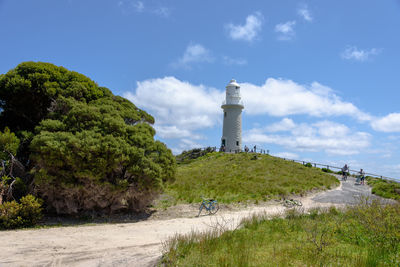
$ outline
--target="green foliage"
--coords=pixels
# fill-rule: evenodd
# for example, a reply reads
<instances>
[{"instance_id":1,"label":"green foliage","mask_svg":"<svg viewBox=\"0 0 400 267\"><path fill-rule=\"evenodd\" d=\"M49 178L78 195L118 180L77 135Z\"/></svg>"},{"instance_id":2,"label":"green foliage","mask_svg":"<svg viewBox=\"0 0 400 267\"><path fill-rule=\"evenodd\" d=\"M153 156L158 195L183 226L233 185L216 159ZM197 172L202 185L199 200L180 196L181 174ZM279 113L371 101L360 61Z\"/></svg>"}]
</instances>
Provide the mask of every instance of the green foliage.
<instances>
[{"instance_id":1,"label":"green foliage","mask_svg":"<svg viewBox=\"0 0 400 267\"><path fill-rule=\"evenodd\" d=\"M19 140L15 135L14 133L10 132L9 128L5 127L4 132L0 132L0 160L9 160L10 154L9 156L10 153L14 155L15 155L19 146L20 141Z\"/></svg>"},{"instance_id":2,"label":"green foliage","mask_svg":"<svg viewBox=\"0 0 400 267\"><path fill-rule=\"evenodd\" d=\"M303 166L307 167L312 168L312 164L311 163L307 163Z\"/></svg>"},{"instance_id":3,"label":"green foliage","mask_svg":"<svg viewBox=\"0 0 400 267\"><path fill-rule=\"evenodd\" d=\"M263 155L259 154L257 160L252 160L253 154L249 153L229 154L213 152L195 160L191 163L178 166L175 182L168 185L165 191L179 202L200 202L200 196L205 196L215 198L220 202L226 203L247 201L266 200L273 198L278 198L292 194L303 194L314 189L323 189L333 187L339 183L335 177L322 173L319 169L306 167L301 164L291 162L267 155Z\"/></svg>"},{"instance_id":4,"label":"green foliage","mask_svg":"<svg viewBox=\"0 0 400 267\"><path fill-rule=\"evenodd\" d=\"M327 168L321 168L321 171L328 173L335 173L333 171Z\"/></svg>"},{"instance_id":5,"label":"green foliage","mask_svg":"<svg viewBox=\"0 0 400 267\"><path fill-rule=\"evenodd\" d=\"M241 227L233 231L227 231L217 225L213 231L176 236L164 244L164 254L161 263L167 266L400 266L400 204L390 205L385 205L375 202L370 205L365 203L341 212L333 207L328 210L313 210L308 214L290 211L285 219L277 217L270 219L255 216L243 222Z\"/></svg>"},{"instance_id":6,"label":"green foliage","mask_svg":"<svg viewBox=\"0 0 400 267\"><path fill-rule=\"evenodd\" d=\"M21 198L20 203L16 202L17 201L5 202L0 205L0 229L13 229L17 228L34 226L42 217L41 200L38 199L31 195L26 196Z\"/></svg>"},{"instance_id":7,"label":"green foliage","mask_svg":"<svg viewBox=\"0 0 400 267\"><path fill-rule=\"evenodd\" d=\"M24 62L0 77L0 127L9 126L11 130L17 132L22 142L17 154L22 158L34 180L36 193L45 199L47 211L70 213L89 211L110 212L126 209L142 209L143 205L139 203L146 199L150 201L152 196L163 188L164 182L173 180L175 173L175 159L170 151L163 143L154 140L155 131L151 126L155 119L126 99L114 95L106 88L100 87L86 76L49 63L35 62ZM7 129L5 134L11 135ZM150 197L144 197L143 193Z\"/></svg>"},{"instance_id":8,"label":"green foliage","mask_svg":"<svg viewBox=\"0 0 400 267\"><path fill-rule=\"evenodd\" d=\"M368 176L366 178L368 185L372 187L372 193L383 197L398 200L400 200L400 183L398 182L375 178Z\"/></svg>"},{"instance_id":9,"label":"green foliage","mask_svg":"<svg viewBox=\"0 0 400 267\"><path fill-rule=\"evenodd\" d=\"M193 160L206 155L215 151L214 148L210 147L208 147L204 149L198 148L192 149L188 151L184 151L180 154L176 156L176 160L178 164L186 164L192 162Z\"/></svg>"},{"instance_id":10,"label":"green foliage","mask_svg":"<svg viewBox=\"0 0 400 267\"><path fill-rule=\"evenodd\" d=\"M69 71L63 67L59 67L49 63L37 62L24 62L0 77L0 107L2 111L0 115L0 127L8 126L15 132L27 130L31 132L38 123L48 115L48 109L51 105L52 101L58 98L59 96L70 97L83 102L89 102L113 94L106 88L100 87L94 82L85 76L76 72Z\"/></svg>"}]
</instances>

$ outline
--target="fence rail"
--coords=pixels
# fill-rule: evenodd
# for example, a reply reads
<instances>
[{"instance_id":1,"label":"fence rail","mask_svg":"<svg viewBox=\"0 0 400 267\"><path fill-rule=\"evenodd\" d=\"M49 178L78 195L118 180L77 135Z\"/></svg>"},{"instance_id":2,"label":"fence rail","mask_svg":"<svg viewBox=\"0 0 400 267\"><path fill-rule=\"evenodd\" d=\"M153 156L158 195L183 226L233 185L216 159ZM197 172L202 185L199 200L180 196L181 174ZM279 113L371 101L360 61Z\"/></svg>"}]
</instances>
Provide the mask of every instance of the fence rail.
<instances>
[{"instance_id":1,"label":"fence rail","mask_svg":"<svg viewBox=\"0 0 400 267\"><path fill-rule=\"evenodd\" d=\"M288 161L289 161L301 163L304 165L308 163L309 163L315 167L321 166L321 168L326 168L330 170L332 169L336 169L340 171L342 170L342 167L339 167L325 164L317 163L312 162L308 161L297 160L279 157L277 157ZM400 180L395 178L385 176L377 174L369 173L365 172L365 176L369 176L378 178L392 181L400 183ZM351 170L350 168L349 172L353 174L355 174L359 173L359 170Z\"/></svg>"}]
</instances>

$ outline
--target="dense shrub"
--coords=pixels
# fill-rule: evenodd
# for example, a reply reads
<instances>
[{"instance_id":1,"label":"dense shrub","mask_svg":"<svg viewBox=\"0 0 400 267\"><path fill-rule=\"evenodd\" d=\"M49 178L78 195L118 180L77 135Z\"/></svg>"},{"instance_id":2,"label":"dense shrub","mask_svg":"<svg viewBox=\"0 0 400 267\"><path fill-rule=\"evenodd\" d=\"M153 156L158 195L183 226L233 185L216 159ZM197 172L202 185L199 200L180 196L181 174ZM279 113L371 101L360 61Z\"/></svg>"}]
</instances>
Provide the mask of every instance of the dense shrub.
<instances>
[{"instance_id":1,"label":"dense shrub","mask_svg":"<svg viewBox=\"0 0 400 267\"><path fill-rule=\"evenodd\" d=\"M42 218L42 214L41 201L30 194L26 196L21 198L20 203L16 202L17 201L5 202L0 205L0 229L11 229L23 227L29 227L34 225Z\"/></svg>"},{"instance_id":2,"label":"dense shrub","mask_svg":"<svg viewBox=\"0 0 400 267\"><path fill-rule=\"evenodd\" d=\"M321 168L322 171L328 173L335 173L333 171L327 168Z\"/></svg>"},{"instance_id":3,"label":"dense shrub","mask_svg":"<svg viewBox=\"0 0 400 267\"><path fill-rule=\"evenodd\" d=\"M193 149L186 151L184 151L180 154L176 156L176 160L178 164L184 164L192 162L193 160L208 154L216 151L216 149L212 147L208 147L204 149L198 148Z\"/></svg>"},{"instance_id":4,"label":"dense shrub","mask_svg":"<svg viewBox=\"0 0 400 267\"><path fill-rule=\"evenodd\" d=\"M311 163L307 163L303 166L311 168L312 166L312 164Z\"/></svg>"},{"instance_id":5,"label":"dense shrub","mask_svg":"<svg viewBox=\"0 0 400 267\"><path fill-rule=\"evenodd\" d=\"M7 126L18 134L22 142L17 155L24 159L25 166L33 178L34 192L44 200L48 211L60 214L73 214L90 212L109 213L127 210L139 211L144 209L155 194L163 188L163 183L173 179L175 171L175 159L170 151L163 143L154 140L155 131L151 125L154 121L153 117L126 99L114 95L107 88L101 87L84 75L47 63L24 62L0 77L0 128Z\"/></svg>"}]
</instances>

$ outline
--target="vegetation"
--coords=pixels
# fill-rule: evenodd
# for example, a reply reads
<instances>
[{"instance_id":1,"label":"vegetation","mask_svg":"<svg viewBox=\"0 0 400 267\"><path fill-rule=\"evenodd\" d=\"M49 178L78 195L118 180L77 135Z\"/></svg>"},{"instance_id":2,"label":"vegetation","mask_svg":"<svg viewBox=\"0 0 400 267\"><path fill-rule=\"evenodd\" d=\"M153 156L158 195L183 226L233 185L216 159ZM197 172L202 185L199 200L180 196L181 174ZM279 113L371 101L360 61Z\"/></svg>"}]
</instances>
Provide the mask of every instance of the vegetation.
<instances>
[{"instance_id":1,"label":"vegetation","mask_svg":"<svg viewBox=\"0 0 400 267\"><path fill-rule=\"evenodd\" d=\"M9 202L5 202L0 205L0 229L11 229L23 227L29 227L33 226L42 218L42 214L41 201L30 194L21 198L19 203L14 200Z\"/></svg>"},{"instance_id":2,"label":"vegetation","mask_svg":"<svg viewBox=\"0 0 400 267\"><path fill-rule=\"evenodd\" d=\"M327 168L321 168L321 171L328 173L333 173L335 172Z\"/></svg>"},{"instance_id":3,"label":"vegetation","mask_svg":"<svg viewBox=\"0 0 400 267\"><path fill-rule=\"evenodd\" d=\"M311 163L307 163L303 165L306 167L312 168L312 164Z\"/></svg>"},{"instance_id":4,"label":"vegetation","mask_svg":"<svg viewBox=\"0 0 400 267\"><path fill-rule=\"evenodd\" d=\"M205 155L209 153L215 152L215 148L211 147L208 147L204 149L198 148L192 149L188 151L184 151L180 154L176 156L176 160L178 164L186 164L191 162L196 159Z\"/></svg>"},{"instance_id":5,"label":"vegetation","mask_svg":"<svg viewBox=\"0 0 400 267\"><path fill-rule=\"evenodd\" d=\"M326 174L315 168L308 168L300 164L291 162L278 158L267 155L259 155L255 159L253 153L228 154L213 152L206 155L188 164L180 165L177 170L175 182L167 186L166 192L178 202L201 202L201 196L215 198L220 202L228 203L252 200L256 201L282 197L292 194L303 194L311 190L319 190L334 187L340 183L335 177Z\"/></svg>"},{"instance_id":6,"label":"vegetation","mask_svg":"<svg viewBox=\"0 0 400 267\"><path fill-rule=\"evenodd\" d=\"M0 144L7 143L13 148L12 152L3 149L0 160L6 160L6 165L2 168L15 171L11 164L11 159L15 166L21 166L21 173L11 173L4 187L14 185L18 178L24 183L28 191L44 199L45 208L49 212L54 212L59 214L110 213L129 210L140 211L146 207L154 195L162 189L164 183L173 179L175 172L175 160L171 152L163 143L154 140L155 131L151 126L154 122L154 118L124 98L114 95L107 88L99 86L84 75L47 63L24 62L0 77L0 129L6 129L0 140ZM16 135L20 143L13 140ZM15 135L5 127L9 128Z\"/></svg>"},{"instance_id":7,"label":"vegetation","mask_svg":"<svg viewBox=\"0 0 400 267\"><path fill-rule=\"evenodd\" d=\"M382 197L387 198L398 200L400 200L400 183L392 181L376 178L372 178L374 177L367 176L366 178L368 185L372 187L372 193Z\"/></svg>"},{"instance_id":8,"label":"vegetation","mask_svg":"<svg viewBox=\"0 0 400 267\"><path fill-rule=\"evenodd\" d=\"M223 225L210 232L194 233L183 236L175 236L165 244L165 252L161 263L167 266L400 266L400 204L390 205L382 205L376 201L370 204L364 203L344 211L339 211L334 208L324 211L313 209L309 214L288 210L285 218L276 217L270 220L260 217L254 217L244 222L240 228L232 231L223 231Z\"/></svg>"}]
</instances>

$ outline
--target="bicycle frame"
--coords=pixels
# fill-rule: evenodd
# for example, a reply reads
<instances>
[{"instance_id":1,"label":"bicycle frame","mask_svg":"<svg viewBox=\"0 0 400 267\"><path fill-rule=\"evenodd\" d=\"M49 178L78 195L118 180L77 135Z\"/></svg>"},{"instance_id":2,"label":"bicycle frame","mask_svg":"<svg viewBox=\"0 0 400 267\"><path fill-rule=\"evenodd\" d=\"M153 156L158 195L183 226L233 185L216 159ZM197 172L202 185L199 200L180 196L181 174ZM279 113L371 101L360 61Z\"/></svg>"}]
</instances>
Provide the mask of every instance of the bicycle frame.
<instances>
[{"instance_id":1,"label":"bicycle frame","mask_svg":"<svg viewBox=\"0 0 400 267\"><path fill-rule=\"evenodd\" d=\"M208 211L210 211L212 206L214 205L212 204L216 201L212 200L213 201L203 199L202 203L200 207L200 211L201 209L202 211L203 207Z\"/></svg>"},{"instance_id":2,"label":"bicycle frame","mask_svg":"<svg viewBox=\"0 0 400 267\"><path fill-rule=\"evenodd\" d=\"M204 208L211 214L215 214L219 209L218 203L217 201L212 199L213 200L204 199L203 197L203 200L199 208L199 210L198 217L203 209Z\"/></svg>"}]
</instances>

